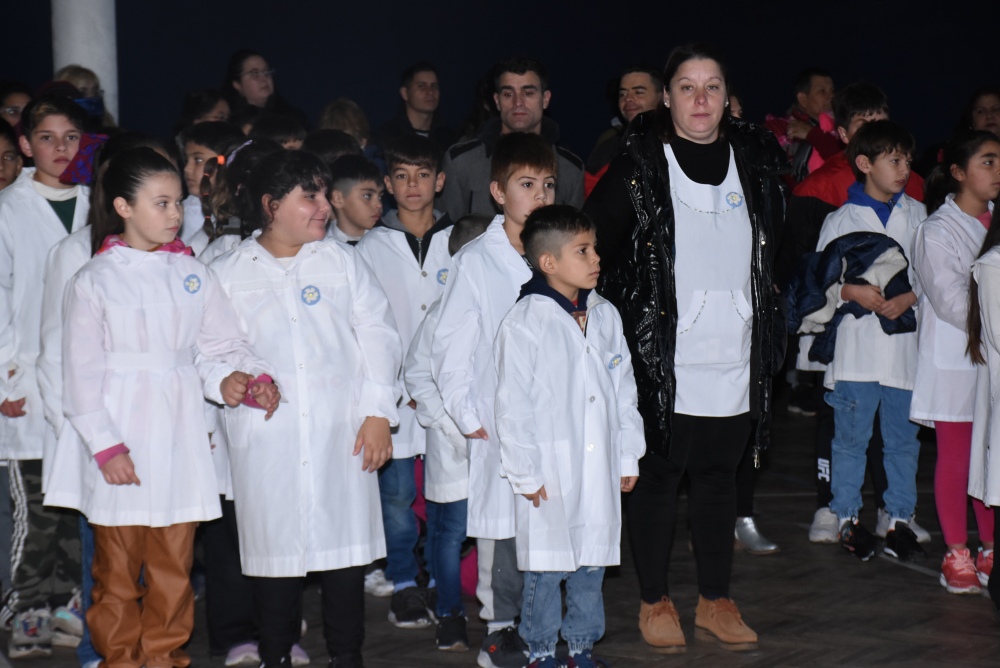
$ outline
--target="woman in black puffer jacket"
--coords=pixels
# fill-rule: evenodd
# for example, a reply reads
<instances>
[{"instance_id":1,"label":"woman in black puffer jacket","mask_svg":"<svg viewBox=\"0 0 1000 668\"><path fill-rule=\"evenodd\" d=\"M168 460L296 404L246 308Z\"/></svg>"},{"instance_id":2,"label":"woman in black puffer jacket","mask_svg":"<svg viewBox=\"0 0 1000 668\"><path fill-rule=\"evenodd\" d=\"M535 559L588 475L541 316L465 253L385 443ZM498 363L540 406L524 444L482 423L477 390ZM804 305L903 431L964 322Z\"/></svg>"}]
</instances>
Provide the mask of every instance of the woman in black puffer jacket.
<instances>
[{"instance_id":1,"label":"woman in black puffer jacket","mask_svg":"<svg viewBox=\"0 0 1000 668\"><path fill-rule=\"evenodd\" d=\"M786 158L771 133L753 124L729 118L725 66L712 48L702 44L675 48L664 71L666 107L637 116L625 133L622 150L584 207L597 223L602 266L601 293L619 308L631 349L647 441L639 482L628 503L629 531L641 588L640 628L647 643L665 651L682 651L685 643L676 610L670 602L667 578L675 525L678 486L685 473L690 480L691 533L698 565L699 601L695 623L732 650L755 647L757 635L743 623L729 593L736 506L736 471L752 432L755 459L768 442L771 411L771 376L780 368L785 340L784 324L772 284L772 256L785 208L778 174L787 167Z\"/></svg>"}]
</instances>

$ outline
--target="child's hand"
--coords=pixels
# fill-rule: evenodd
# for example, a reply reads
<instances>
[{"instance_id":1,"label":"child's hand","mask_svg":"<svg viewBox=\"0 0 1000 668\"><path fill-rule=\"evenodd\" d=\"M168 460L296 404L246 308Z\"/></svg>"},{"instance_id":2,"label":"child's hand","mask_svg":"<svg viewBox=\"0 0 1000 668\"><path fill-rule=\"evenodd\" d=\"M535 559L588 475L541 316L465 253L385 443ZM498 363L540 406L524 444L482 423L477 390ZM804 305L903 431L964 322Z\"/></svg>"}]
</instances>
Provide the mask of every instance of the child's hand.
<instances>
[{"instance_id":1,"label":"child's hand","mask_svg":"<svg viewBox=\"0 0 1000 668\"><path fill-rule=\"evenodd\" d=\"M364 455L362 465L363 471L374 472L381 468L392 456L392 444L389 423L387 419L379 417L369 416L365 420L359 430L352 455L357 456L364 448Z\"/></svg>"},{"instance_id":2,"label":"child's hand","mask_svg":"<svg viewBox=\"0 0 1000 668\"><path fill-rule=\"evenodd\" d=\"M139 479L135 473L134 465L128 453L121 453L113 457L104 464L100 469L107 483L113 485L129 485L134 484L138 486L141 484Z\"/></svg>"},{"instance_id":3,"label":"child's hand","mask_svg":"<svg viewBox=\"0 0 1000 668\"><path fill-rule=\"evenodd\" d=\"M488 440L488 435L484 428L480 427L479 429L475 431L470 434L462 434L465 438L474 440L475 439Z\"/></svg>"},{"instance_id":4,"label":"child's hand","mask_svg":"<svg viewBox=\"0 0 1000 668\"><path fill-rule=\"evenodd\" d=\"M895 320L901 316L906 310L916 302L916 294L911 291L906 293L885 301L881 308L876 312L891 320Z\"/></svg>"},{"instance_id":5,"label":"child's hand","mask_svg":"<svg viewBox=\"0 0 1000 668\"><path fill-rule=\"evenodd\" d=\"M0 403L0 414L9 418L15 418L24 416L26 414L23 408L27 398L22 398L15 400L6 400Z\"/></svg>"},{"instance_id":6,"label":"child's hand","mask_svg":"<svg viewBox=\"0 0 1000 668\"><path fill-rule=\"evenodd\" d=\"M223 399L228 406L233 407L239 406L243 400L249 386L254 381L254 377L246 373L235 371L224 379L220 386Z\"/></svg>"},{"instance_id":7,"label":"child's hand","mask_svg":"<svg viewBox=\"0 0 1000 668\"><path fill-rule=\"evenodd\" d=\"M280 399L280 392L274 383L255 382L250 388L251 394L256 402L266 411L265 420L269 420L279 405Z\"/></svg>"},{"instance_id":8,"label":"child's hand","mask_svg":"<svg viewBox=\"0 0 1000 668\"><path fill-rule=\"evenodd\" d=\"M538 491L532 494L524 494L523 496L530 501L531 501L534 507L539 507L541 500L548 500L547 493L543 484Z\"/></svg>"},{"instance_id":9,"label":"child's hand","mask_svg":"<svg viewBox=\"0 0 1000 668\"><path fill-rule=\"evenodd\" d=\"M417 402L415 400L411 399L407 404L408 407L415 410L417 406Z\"/></svg>"},{"instance_id":10,"label":"child's hand","mask_svg":"<svg viewBox=\"0 0 1000 668\"><path fill-rule=\"evenodd\" d=\"M871 311L878 312L886 302L877 286L867 285L856 285L846 284L842 287L841 294L841 298L845 301L849 301L856 302L864 308Z\"/></svg>"},{"instance_id":11,"label":"child's hand","mask_svg":"<svg viewBox=\"0 0 1000 668\"><path fill-rule=\"evenodd\" d=\"M621 492L626 493L631 492L634 488L638 480L638 476L622 476L620 486Z\"/></svg>"}]
</instances>

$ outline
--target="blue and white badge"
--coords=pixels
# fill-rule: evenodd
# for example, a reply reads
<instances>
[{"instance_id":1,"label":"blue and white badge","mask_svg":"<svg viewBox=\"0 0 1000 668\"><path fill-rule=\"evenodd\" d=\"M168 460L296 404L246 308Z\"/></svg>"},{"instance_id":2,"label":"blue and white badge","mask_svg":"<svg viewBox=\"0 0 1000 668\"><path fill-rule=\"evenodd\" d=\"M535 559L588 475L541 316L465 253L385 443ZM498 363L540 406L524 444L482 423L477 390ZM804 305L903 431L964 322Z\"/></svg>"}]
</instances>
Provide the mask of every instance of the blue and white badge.
<instances>
[{"instance_id":1,"label":"blue and white badge","mask_svg":"<svg viewBox=\"0 0 1000 668\"><path fill-rule=\"evenodd\" d=\"M613 357L608 364L608 369L613 370L619 366L623 360L622 355L618 354Z\"/></svg>"},{"instance_id":2,"label":"blue and white badge","mask_svg":"<svg viewBox=\"0 0 1000 668\"><path fill-rule=\"evenodd\" d=\"M199 276L195 274L191 274L186 277L183 282L183 286L186 291L191 294L197 293L201 288L202 282Z\"/></svg>"},{"instance_id":3,"label":"blue and white badge","mask_svg":"<svg viewBox=\"0 0 1000 668\"><path fill-rule=\"evenodd\" d=\"M312 306L319 302L321 298L321 294L319 289L313 285L309 285L302 289L301 294L301 300L307 305Z\"/></svg>"},{"instance_id":4,"label":"blue and white badge","mask_svg":"<svg viewBox=\"0 0 1000 668\"><path fill-rule=\"evenodd\" d=\"M447 268L443 268L438 271L436 275L437 281L440 285L446 285L448 274L449 273Z\"/></svg>"},{"instance_id":5,"label":"blue and white badge","mask_svg":"<svg viewBox=\"0 0 1000 668\"><path fill-rule=\"evenodd\" d=\"M731 192L726 195L726 201L732 208L736 208L743 205L744 197L739 193L735 192Z\"/></svg>"}]
</instances>

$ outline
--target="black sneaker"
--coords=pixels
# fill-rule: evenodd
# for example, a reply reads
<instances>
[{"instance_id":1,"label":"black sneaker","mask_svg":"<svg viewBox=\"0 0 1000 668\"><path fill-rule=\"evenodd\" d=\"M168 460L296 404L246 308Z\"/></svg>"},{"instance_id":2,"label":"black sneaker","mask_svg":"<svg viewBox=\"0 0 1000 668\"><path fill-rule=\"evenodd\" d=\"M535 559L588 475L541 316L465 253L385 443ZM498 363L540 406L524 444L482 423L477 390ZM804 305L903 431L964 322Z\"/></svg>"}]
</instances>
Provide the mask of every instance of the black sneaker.
<instances>
[{"instance_id":1,"label":"black sneaker","mask_svg":"<svg viewBox=\"0 0 1000 668\"><path fill-rule=\"evenodd\" d=\"M926 557L926 553L919 543L915 534L906 522L896 521L894 527L887 532L884 552L902 561L910 561Z\"/></svg>"},{"instance_id":2,"label":"black sneaker","mask_svg":"<svg viewBox=\"0 0 1000 668\"><path fill-rule=\"evenodd\" d=\"M877 543L875 536L862 526L856 519L844 521L840 529L840 534L839 538L841 546L863 561L869 560L874 554L876 549Z\"/></svg>"},{"instance_id":3,"label":"black sneaker","mask_svg":"<svg viewBox=\"0 0 1000 668\"><path fill-rule=\"evenodd\" d=\"M485 636L478 658L478 665L482 668L523 668L527 665L528 653L527 646L520 637L516 628L511 626Z\"/></svg>"},{"instance_id":4,"label":"black sneaker","mask_svg":"<svg viewBox=\"0 0 1000 668\"><path fill-rule=\"evenodd\" d=\"M329 668L363 668L363 663L361 655L358 653L341 653L335 657L331 658L328 664Z\"/></svg>"},{"instance_id":5,"label":"black sneaker","mask_svg":"<svg viewBox=\"0 0 1000 668\"><path fill-rule=\"evenodd\" d=\"M426 588L422 590L427 611L432 621L437 619L436 614L437 592L436 586L433 588Z\"/></svg>"},{"instance_id":6,"label":"black sneaker","mask_svg":"<svg viewBox=\"0 0 1000 668\"><path fill-rule=\"evenodd\" d=\"M439 650L448 651L468 651L469 647L469 642L466 630L466 625L467 621L464 615L457 614L442 617L438 619L438 625L436 635L437 646Z\"/></svg>"},{"instance_id":7,"label":"black sneaker","mask_svg":"<svg viewBox=\"0 0 1000 668\"><path fill-rule=\"evenodd\" d=\"M424 595L419 587L413 586L393 593L390 604L389 621L399 628L425 628L433 624L428 613Z\"/></svg>"}]
</instances>

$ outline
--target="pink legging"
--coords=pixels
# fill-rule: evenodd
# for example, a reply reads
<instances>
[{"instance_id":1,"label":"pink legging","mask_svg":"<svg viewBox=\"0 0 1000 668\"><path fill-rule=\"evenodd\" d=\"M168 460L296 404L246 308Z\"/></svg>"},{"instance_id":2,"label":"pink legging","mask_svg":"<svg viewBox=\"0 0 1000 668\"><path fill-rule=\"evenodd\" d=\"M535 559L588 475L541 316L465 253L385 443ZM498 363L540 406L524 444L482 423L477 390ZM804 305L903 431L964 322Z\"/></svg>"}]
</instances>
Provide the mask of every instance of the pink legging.
<instances>
[{"instance_id":1,"label":"pink legging","mask_svg":"<svg viewBox=\"0 0 1000 668\"><path fill-rule=\"evenodd\" d=\"M946 545L966 544L968 540L967 521L968 487L972 430L972 422L936 422L937 457L934 482L936 507ZM985 506L982 501L973 498L972 503L979 531L980 542L992 543L994 536L993 511Z\"/></svg>"}]
</instances>

